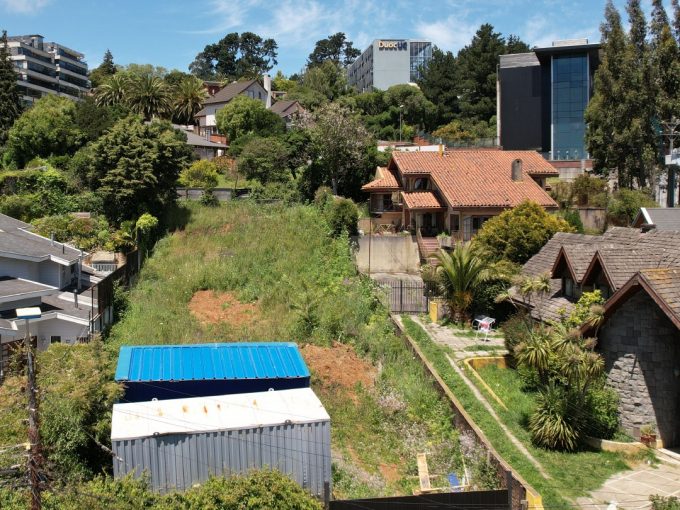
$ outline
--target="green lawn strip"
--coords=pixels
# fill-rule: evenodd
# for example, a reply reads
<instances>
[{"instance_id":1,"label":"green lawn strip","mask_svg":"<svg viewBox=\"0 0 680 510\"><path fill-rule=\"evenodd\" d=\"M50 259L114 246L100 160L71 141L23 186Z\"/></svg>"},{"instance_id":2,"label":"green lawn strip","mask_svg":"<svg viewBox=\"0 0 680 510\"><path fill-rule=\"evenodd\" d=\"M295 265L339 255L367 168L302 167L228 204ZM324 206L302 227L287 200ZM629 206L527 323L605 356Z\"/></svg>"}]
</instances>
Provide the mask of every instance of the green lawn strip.
<instances>
[{"instance_id":1,"label":"green lawn strip","mask_svg":"<svg viewBox=\"0 0 680 510\"><path fill-rule=\"evenodd\" d=\"M613 452L583 451L572 453L551 451L533 446L526 424L535 406L535 394L522 391L523 384L515 370L490 365L479 369L478 373L494 392L506 405L508 410L503 409L474 378L470 378L486 396L488 400L504 423L553 477L554 484L565 497L574 498L585 495L590 491L601 486L606 479L617 472L628 469L623 456Z\"/></svg>"},{"instance_id":2,"label":"green lawn strip","mask_svg":"<svg viewBox=\"0 0 680 510\"><path fill-rule=\"evenodd\" d=\"M476 344L467 346L462 350L469 352L485 351L490 352L502 351L505 350L502 346L483 344Z\"/></svg>"},{"instance_id":3,"label":"green lawn strip","mask_svg":"<svg viewBox=\"0 0 680 510\"><path fill-rule=\"evenodd\" d=\"M191 219L184 232L172 234L159 242L130 295L130 306L121 321L114 326L106 343L116 359L119 345L229 341L264 341L289 340L326 346L337 340L352 344L358 354L380 368L374 389L358 392L355 400L341 390L327 389L313 378L312 384L331 416L333 453L344 458L334 463L334 489L336 497L365 497L411 493L417 484L416 452L435 451L428 460L432 469L445 474L455 470L460 460L457 436L447 404L427 381L427 373L394 332L387 313L374 294L373 284L357 275L346 238L331 238L318 210L308 206L259 205L248 201L238 201L211 208L188 202ZM190 314L188 304L196 291L207 290L232 292L241 302L257 304L256 320L237 325L226 323L202 324ZM397 465L396 475L388 469Z\"/></svg>"},{"instance_id":4,"label":"green lawn strip","mask_svg":"<svg viewBox=\"0 0 680 510\"><path fill-rule=\"evenodd\" d=\"M497 422L482 405L473 394L471 390L450 365L445 356L447 349L434 343L426 332L407 316L402 316L403 323L408 334L416 341L432 364L475 422L483 431L488 439L499 454L530 484L539 492L543 499L543 504L552 508L571 508L572 504L566 500L561 490L562 486L557 480L546 480L518 449L512 444Z\"/></svg>"}]
</instances>

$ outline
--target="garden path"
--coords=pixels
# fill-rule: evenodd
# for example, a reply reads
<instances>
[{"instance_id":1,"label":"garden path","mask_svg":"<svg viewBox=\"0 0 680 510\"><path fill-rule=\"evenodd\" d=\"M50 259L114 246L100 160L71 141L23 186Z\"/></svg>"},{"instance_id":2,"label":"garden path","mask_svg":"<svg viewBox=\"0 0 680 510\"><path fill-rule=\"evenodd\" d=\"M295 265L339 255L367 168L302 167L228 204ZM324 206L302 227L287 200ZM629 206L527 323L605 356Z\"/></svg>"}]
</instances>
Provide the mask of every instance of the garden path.
<instances>
[{"instance_id":1,"label":"garden path","mask_svg":"<svg viewBox=\"0 0 680 510\"><path fill-rule=\"evenodd\" d=\"M434 341L440 344L448 346L452 349L455 359L459 360L470 357L485 356L492 355L488 350L471 350L473 346L478 346L482 345L495 349L495 355L501 356L507 354L507 350L505 349L503 337L493 331L485 341L483 334L480 333L477 337L471 335L472 330L456 330L448 326L443 326L436 323L421 321L417 316L412 319L423 327Z\"/></svg>"},{"instance_id":2,"label":"garden path","mask_svg":"<svg viewBox=\"0 0 680 510\"><path fill-rule=\"evenodd\" d=\"M613 475L599 489L592 491L588 497L577 498L577 503L585 510L606 510L611 502L616 502L616 508L630 510L637 509L641 510L652 508L648 496L655 495L680 497L680 466L663 463L655 467L646 464L642 464L633 470Z\"/></svg>"},{"instance_id":3,"label":"garden path","mask_svg":"<svg viewBox=\"0 0 680 510\"><path fill-rule=\"evenodd\" d=\"M474 384L469 379L465 373L451 357L447 354L446 356L451 366L463 380L475 396L496 421L509 439L517 448L536 468L544 478L551 479L551 477L543 467L541 463L530 453L524 445L509 429L498 416L492 406ZM474 345L475 339L473 338L456 336L450 328L440 326L434 323L425 323L415 316L411 316L412 320L421 326L436 343L450 347L456 353L457 349L463 348L467 345ZM478 353L467 351L462 351L465 355L461 357L469 357L469 355L478 355L482 356L490 354L484 351ZM504 349L501 338L501 345L498 349Z\"/></svg>"}]
</instances>

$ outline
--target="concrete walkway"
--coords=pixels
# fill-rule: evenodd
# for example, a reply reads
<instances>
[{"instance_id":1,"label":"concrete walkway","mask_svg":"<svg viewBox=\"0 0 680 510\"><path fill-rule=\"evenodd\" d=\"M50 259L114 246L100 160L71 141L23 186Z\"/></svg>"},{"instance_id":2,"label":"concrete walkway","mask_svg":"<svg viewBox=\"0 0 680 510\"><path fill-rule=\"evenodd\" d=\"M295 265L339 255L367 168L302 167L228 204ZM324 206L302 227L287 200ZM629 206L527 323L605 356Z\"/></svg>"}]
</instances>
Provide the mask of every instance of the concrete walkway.
<instances>
[{"instance_id":1,"label":"concrete walkway","mask_svg":"<svg viewBox=\"0 0 680 510\"><path fill-rule=\"evenodd\" d=\"M481 332L477 337L468 335L470 330L457 330L451 327L429 322L421 322L418 317L412 317L414 321L423 327L434 341L452 349L455 359L459 360L470 357L485 356L491 355L491 351L481 350L465 350L479 345L492 346L495 350L495 355L501 356L507 354L504 344L503 338L498 332L492 332L486 340Z\"/></svg>"},{"instance_id":2,"label":"concrete walkway","mask_svg":"<svg viewBox=\"0 0 680 510\"><path fill-rule=\"evenodd\" d=\"M589 497L582 497L577 499L577 503L585 510L606 510L610 502L616 502L617 508L626 510L645 509L652 508L648 496L655 495L680 497L680 466L663 463L655 467L644 464L631 471L619 473L609 478L599 489L592 491Z\"/></svg>"}]
</instances>

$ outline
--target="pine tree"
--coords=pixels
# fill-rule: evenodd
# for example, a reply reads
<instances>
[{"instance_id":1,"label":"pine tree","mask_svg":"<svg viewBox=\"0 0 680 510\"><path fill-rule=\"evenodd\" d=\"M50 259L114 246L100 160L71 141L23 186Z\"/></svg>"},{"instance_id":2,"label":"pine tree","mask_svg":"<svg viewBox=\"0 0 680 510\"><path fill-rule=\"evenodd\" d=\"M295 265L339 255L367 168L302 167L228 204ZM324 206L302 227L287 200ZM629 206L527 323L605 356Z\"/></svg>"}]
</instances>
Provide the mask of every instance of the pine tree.
<instances>
[{"instance_id":1,"label":"pine tree","mask_svg":"<svg viewBox=\"0 0 680 510\"><path fill-rule=\"evenodd\" d=\"M22 109L21 99L17 85L17 75L15 71L9 55L7 40L7 34L4 30L0 39L0 147L4 145L7 139L7 134L16 119L20 116Z\"/></svg>"},{"instance_id":2,"label":"pine tree","mask_svg":"<svg viewBox=\"0 0 680 510\"><path fill-rule=\"evenodd\" d=\"M451 122L459 111L458 100L456 62L455 56L450 51L445 52L436 47L433 50L431 60L423 67L418 85L426 97L437 106L437 125L443 125Z\"/></svg>"},{"instance_id":3,"label":"pine tree","mask_svg":"<svg viewBox=\"0 0 680 510\"><path fill-rule=\"evenodd\" d=\"M679 0L671 0L672 5L673 9L673 32L676 39L680 44L680 4Z\"/></svg>"},{"instance_id":4,"label":"pine tree","mask_svg":"<svg viewBox=\"0 0 680 510\"><path fill-rule=\"evenodd\" d=\"M115 74L117 70L115 65L111 51L107 49L104 55L104 57L101 65L99 66L106 74L111 75Z\"/></svg>"}]
</instances>

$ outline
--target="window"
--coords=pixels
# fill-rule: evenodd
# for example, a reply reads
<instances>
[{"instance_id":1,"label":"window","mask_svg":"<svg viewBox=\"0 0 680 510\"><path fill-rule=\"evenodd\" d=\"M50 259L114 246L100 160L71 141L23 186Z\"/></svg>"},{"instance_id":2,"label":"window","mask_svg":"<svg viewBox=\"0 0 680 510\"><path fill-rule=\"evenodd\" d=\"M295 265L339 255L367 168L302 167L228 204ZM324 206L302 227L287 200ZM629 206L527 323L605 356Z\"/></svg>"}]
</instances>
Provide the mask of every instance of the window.
<instances>
[{"instance_id":1,"label":"window","mask_svg":"<svg viewBox=\"0 0 680 510\"><path fill-rule=\"evenodd\" d=\"M451 215L450 220L450 230L453 232L458 232L460 229L460 216L457 214L453 215Z\"/></svg>"},{"instance_id":2,"label":"window","mask_svg":"<svg viewBox=\"0 0 680 510\"><path fill-rule=\"evenodd\" d=\"M50 343L52 344L57 343L61 343L61 336L51 336L50 339Z\"/></svg>"},{"instance_id":3,"label":"window","mask_svg":"<svg viewBox=\"0 0 680 510\"><path fill-rule=\"evenodd\" d=\"M414 190L425 190L429 189L429 182L428 178L416 178L414 182Z\"/></svg>"},{"instance_id":4,"label":"window","mask_svg":"<svg viewBox=\"0 0 680 510\"><path fill-rule=\"evenodd\" d=\"M564 277L562 280L562 291L564 296L569 297L574 297L574 283L572 279Z\"/></svg>"},{"instance_id":5,"label":"window","mask_svg":"<svg viewBox=\"0 0 680 510\"><path fill-rule=\"evenodd\" d=\"M584 114L589 98L589 85L588 56L584 54L553 55L552 66L552 121L553 131L552 156L554 160L567 159L579 159L585 157L585 125Z\"/></svg>"},{"instance_id":6,"label":"window","mask_svg":"<svg viewBox=\"0 0 680 510\"><path fill-rule=\"evenodd\" d=\"M385 211L390 211L393 209L393 205L392 196L391 194L383 194L382 197L382 210Z\"/></svg>"}]
</instances>

